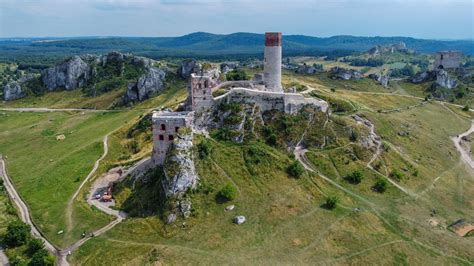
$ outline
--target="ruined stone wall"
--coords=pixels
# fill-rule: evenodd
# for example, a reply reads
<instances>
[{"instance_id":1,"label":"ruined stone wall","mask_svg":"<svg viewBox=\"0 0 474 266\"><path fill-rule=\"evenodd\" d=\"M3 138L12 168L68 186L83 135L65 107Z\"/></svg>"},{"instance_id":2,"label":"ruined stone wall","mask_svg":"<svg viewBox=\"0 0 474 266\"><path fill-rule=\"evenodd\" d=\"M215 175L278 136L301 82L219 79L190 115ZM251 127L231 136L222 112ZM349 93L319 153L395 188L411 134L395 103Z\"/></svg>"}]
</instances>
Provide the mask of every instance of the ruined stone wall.
<instances>
[{"instance_id":1,"label":"ruined stone wall","mask_svg":"<svg viewBox=\"0 0 474 266\"><path fill-rule=\"evenodd\" d=\"M235 88L227 93L218 97L214 98L215 105L218 105L223 102L232 102L252 104L257 104L262 111L273 110L289 113L293 113L297 112L307 105L311 105L319 109L324 112L328 111L328 106L327 102L313 98L305 98L302 94L292 93L283 93L263 91L254 90L242 88Z\"/></svg>"},{"instance_id":2,"label":"ruined stone wall","mask_svg":"<svg viewBox=\"0 0 474 266\"><path fill-rule=\"evenodd\" d=\"M166 157L166 154L170 146L176 138L179 129L183 127L192 127L193 119L193 112L167 112L159 111L152 114L153 132L153 149L152 160L154 165L162 165Z\"/></svg>"},{"instance_id":3,"label":"ruined stone wall","mask_svg":"<svg viewBox=\"0 0 474 266\"><path fill-rule=\"evenodd\" d=\"M435 58L434 69L444 69L459 68L462 60L463 56L462 52L456 51L442 51L444 52L440 52L436 53Z\"/></svg>"}]
</instances>

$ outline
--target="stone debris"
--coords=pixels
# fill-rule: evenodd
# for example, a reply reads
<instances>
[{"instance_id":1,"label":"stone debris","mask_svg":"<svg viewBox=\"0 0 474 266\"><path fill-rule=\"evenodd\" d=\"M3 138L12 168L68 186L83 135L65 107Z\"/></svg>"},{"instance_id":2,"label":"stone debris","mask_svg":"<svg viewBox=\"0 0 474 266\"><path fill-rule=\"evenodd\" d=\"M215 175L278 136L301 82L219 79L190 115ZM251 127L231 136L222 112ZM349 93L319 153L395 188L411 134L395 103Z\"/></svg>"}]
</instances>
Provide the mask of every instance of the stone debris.
<instances>
[{"instance_id":1,"label":"stone debris","mask_svg":"<svg viewBox=\"0 0 474 266\"><path fill-rule=\"evenodd\" d=\"M226 211L232 211L235 207L235 205L230 205L226 207L225 210Z\"/></svg>"},{"instance_id":2,"label":"stone debris","mask_svg":"<svg viewBox=\"0 0 474 266\"><path fill-rule=\"evenodd\" d=\"M176 221L177 217L176 214L172 213L168 215L167 220L167 224L170 224Z\"/></svg>"},{"instance_id":3,"label":"stone debris","mask_svg":"<svg viewBox=\"0 0 474 266\"><path fill-rule=\"evenodd\" d=\"M238 216L234 217L233 221L234 223L239 225L244 223L246 220L245 216Z\"/></svg>"},{"instance_id":4,"label":"stone debris","mask_svg":"<svg viewBox=\"0 0 474 266\"><path fill-rule=\"evenodd\" d=\"M66 136L63 134L58 135L56 136L56 140L61 141L66 139Z\"/></svg>"}]
</instances>

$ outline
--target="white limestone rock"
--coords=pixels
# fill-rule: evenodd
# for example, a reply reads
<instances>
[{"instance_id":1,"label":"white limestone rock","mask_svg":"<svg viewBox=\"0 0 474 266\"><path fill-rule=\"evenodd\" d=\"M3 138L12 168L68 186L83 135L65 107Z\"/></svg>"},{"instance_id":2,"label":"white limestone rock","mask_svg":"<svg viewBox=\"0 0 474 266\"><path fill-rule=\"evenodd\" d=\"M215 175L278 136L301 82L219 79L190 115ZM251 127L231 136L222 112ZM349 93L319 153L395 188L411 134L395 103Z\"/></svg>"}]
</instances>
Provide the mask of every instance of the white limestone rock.
<instances>
[{"instance_id":1,"label":"white limestone rock","mask_svg":"<svg viewBox=\"0 0 474 266\"><path fill-rule=\"evenodd\" d=\"M127 103L131 102L142 101L149 98L153 95L165 88L165 82L166 74L163 70L156 68L152 67L147 70L147 73L140 77L136 83L129 83L127 90L124 96L124 102Z\"/></svg>"},{"instance_id":2,"label":"white limestone rock","mask_svg":"<svg viewBox=\"0 0 474 266\"><path fill-rule=\"evenodd\" d=\"M81 87L86 84L91 77L91 69L89 65L85 62L78 56L74 56L66 60L62 63L56 66L46 69L42 72L42 80L44 84L49 91L53 91L59 88L63 88L67 90L73 90Z\"/></svg>"},{"instance_id":3,"label":"white limestone rock","mask_svg":"<svg viewBox=\"0 0 474 266\"><path fill-rule=\"evenodd\" d=\"M457 86L457 82L454 78L450 77L448 73L444 70L441 69L437 71L436 76L436 84L444 88L452 89L456 87Z\"/></svg>"},{"instance_id":4,"label":"white limestone rock","mask_svg":"<svg viewBox=\"0 0 474 266\"><path fill-rule=\"evenodd\" d=\"M10 101L25 97L26 95L26 93L22 88L19 82L15 81L12 81L8 83L3 87L3 92L4 100L6 101Z\"/></svg>"},{"instance_id":5,"label":"white limestone rock","mask_svg":"<svg viewBox=\"0 0 474 266\"><path fill-rule=\"evenodd\" d=\"M331 74L334 79L350 80L351 79L362 79L363 77L362 73L356 70L351 69L347 69L340 67L333 67L330 71Z\"/></svg>"},{"instance_id":6,"label":"white limestone rock","mask_svg":"<svg viewBox=\"0 0 474 266\"><path fill-rule=\"evenodd\" d=\"M192 73L198 73L201 71L202 67L202 66L193 59L185 59L187 60L183 60L180 64L177 71L178 76L179 76L184 79L188 79Z\"/></svg>"},{"instance_id":7,"label":"white limestone rock","mask_svg":"<svg viewBox=\"0 0 474 266\"><path fill-rule=\"evenodd\" d=\"M244 216L240 216L242 215L234 217L233 222L238 225L242 224L246 221L246 217Z\"/></svg>"}]
</instances>

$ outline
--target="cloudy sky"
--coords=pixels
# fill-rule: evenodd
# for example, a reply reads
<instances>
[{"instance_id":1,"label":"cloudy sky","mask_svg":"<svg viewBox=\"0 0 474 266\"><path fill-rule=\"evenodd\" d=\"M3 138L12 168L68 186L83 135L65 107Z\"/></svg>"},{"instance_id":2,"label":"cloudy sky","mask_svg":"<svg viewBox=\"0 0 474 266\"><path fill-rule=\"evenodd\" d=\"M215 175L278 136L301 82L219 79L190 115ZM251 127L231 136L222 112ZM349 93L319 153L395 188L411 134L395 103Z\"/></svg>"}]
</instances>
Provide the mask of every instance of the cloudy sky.
<instances>
[{"instance_id":1,"label":"cloudy sky","mask_svg":"<svg viewBox=\"0 0 474 266\"><path fill-rule=\"evenodd\" d=\"M280 31L286 34L302 34L316 36L350 35L367 36L406 36L441 39L474 39L474 0L251 0L0 0L0 37L89 36L176 36L198 31L217 33Z\"/></svg>"}]
</instances>

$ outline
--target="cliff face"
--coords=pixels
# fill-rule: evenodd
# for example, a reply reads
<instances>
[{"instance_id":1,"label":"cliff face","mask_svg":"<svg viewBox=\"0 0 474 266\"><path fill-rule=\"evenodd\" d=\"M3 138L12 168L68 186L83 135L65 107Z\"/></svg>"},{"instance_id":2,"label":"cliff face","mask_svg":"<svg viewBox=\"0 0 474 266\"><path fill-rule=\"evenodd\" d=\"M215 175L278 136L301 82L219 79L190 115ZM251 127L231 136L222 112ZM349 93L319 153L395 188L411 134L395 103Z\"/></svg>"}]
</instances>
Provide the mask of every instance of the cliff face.
<instances>
[{"instance_id":1,"label":"cliff face","mask_svg":"<svg viewBox=\"0 0 474 266\"><path fill-rule=\"evenodd\" d=\"M42 80L44 84L48 91L53 91L59 88L63 88L67 90L73 90L77 88L83 87L91 78L91 67L78 56L75 56L54 67L47 69L42 72Z\"/></svg>"},{"instance_id":2,"label":"cliff face","mask_svg":"<svg viewBox=\"0 0 474 266\"><path fill-rule=\"evenodd\" d=\"M154 94L164 89L165 85L165 81L166 73L162 70L154 67L150 67L144 75L139 78L137 82L132 82L128 84L127 90L124 96L124 102L127 103L139 101L142 101L149 98Z\"/></svg>"},{"instance_id":3,"label":"cliff face","mask_svg":"<svg viewBox=\"0 0 474 266\"><path fill-rule=\"evenodd\" d=\"M26 96L26 94L24 90L22 88L19 82L15 81L11 81L4 86L3 90L4 100L6 101L10 101L18 99Z\"/></svg>"}]
</instances>

